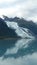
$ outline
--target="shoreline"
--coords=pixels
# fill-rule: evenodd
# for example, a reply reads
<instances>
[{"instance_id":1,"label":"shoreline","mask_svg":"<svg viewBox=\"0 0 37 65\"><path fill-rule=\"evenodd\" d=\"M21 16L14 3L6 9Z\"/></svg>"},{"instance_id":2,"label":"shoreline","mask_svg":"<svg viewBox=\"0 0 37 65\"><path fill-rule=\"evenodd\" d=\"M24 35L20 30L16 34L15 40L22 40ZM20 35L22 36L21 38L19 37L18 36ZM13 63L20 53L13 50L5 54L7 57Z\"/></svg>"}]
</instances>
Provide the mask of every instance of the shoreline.
<instances>
[{"instance_id":1,"label":"shoreline","mask_svg":"<svg viewBox=\"0 0 37 65\"><path fill-rule=\"evenodd\" d=\"M24 37L26 38L16 37L0 37L0 40L10 40L14 39L12 40L17 39L32 39L34 38ZM35 39L37 39L36 37Z\"/></svg>"}]
</instances>

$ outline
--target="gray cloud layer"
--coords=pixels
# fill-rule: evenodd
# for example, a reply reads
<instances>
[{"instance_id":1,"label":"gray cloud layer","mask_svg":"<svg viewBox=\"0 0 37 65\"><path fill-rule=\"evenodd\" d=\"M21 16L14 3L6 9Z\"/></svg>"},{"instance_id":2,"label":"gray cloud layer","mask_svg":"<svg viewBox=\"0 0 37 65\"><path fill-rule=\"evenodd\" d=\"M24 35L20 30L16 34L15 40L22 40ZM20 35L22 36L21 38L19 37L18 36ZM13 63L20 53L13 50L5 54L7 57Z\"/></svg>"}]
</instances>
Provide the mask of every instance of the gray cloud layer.
<instances>
[{"instance_id":1,"label":"gray cloud layer","mask_svg":"<svg viewBox=\"0 0 37 65\"><path fill-rule=\"evenodd\" d=\"M28 20L33 20L35 23L37 20L37 0L2 0L4 1L1 0L0 3L0 16L3 15L14 16L23 17Z\"/></svg>"}]
</instances>

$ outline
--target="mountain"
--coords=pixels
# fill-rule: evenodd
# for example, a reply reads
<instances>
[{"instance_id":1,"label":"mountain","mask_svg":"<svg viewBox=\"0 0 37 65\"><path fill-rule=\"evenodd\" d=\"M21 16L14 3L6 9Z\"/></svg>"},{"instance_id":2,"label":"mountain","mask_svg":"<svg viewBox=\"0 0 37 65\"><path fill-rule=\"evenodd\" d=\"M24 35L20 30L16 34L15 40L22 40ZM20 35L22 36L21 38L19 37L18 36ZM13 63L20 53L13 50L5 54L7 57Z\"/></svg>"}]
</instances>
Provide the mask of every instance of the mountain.
<instances>
[{"instance_id":1,"label":"mountain","mask_svg":"<svg viewBox=\"0 0 37 65\"><path fill-rule=\"evenodd\" d=\"M7 25L10 29L15 29L15 33L19 36L23 38L32 38L32 36L33 38L32 33L29 29L21 27L15 22L13 21L11 22L5 21ZM29 33L29 31L30 31L30 32Z\"/></svg>"},{"instance_id":2,"label":"mountain","mask_svg":"<svg viewBox=\"0 0 37 65\"><path fill-rule=\"evenodd\" d=\"M9 37L18 37L17 34L16 34L14 29L12 29L8 28L8 27L2 18L0 18L0 38Z\"/></svg>"},{"instance_id":3,"label":"mountain","mask_svg":"<svg viewBox=\"0 0 37 65\"><path fill-rule=\"evenodd\" d=\"M15 18L10 18L6 16L2 16L4 17L4 20L8 21L12 21L17 22L20 27L22 27L27 28L33 32L36 37L37 34L37 24L32 21L28 21L23 18L13 17Z\"/></svg>"},{"instance_id":4,"label":"mountain","mask_svg":"<svg viewBox=\"0 0 37 65\"><path fill-rule=\"evenodd\" d=\"M17 37L26 38L30 38L37 37L37 24L36 24L32 21L28 21L23 18L16 17L12 18L10 18L6 16L3 15L3 20L1 17L0 20L0 38L2 36L6 37L4 36L9 37Z\"/></svg>"}]
</instances>

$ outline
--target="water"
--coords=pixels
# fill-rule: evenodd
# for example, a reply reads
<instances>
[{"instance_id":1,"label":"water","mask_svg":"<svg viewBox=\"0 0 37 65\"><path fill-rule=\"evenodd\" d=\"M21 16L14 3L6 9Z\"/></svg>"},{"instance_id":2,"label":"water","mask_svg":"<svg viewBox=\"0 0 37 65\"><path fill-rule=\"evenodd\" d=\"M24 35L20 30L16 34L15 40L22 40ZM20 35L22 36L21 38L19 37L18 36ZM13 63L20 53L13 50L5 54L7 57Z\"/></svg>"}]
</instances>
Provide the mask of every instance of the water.
<instances>
[{"instance_id":1,"label":"water","mask_svg":"<svg viewBox=\"0 0 37 65\"><path fill-rule=\"evenodd\" d=\"M14 39L10 40L0 40L0 65L37 65L37 40L35 39Z\"/></svg>"}]
</instances>

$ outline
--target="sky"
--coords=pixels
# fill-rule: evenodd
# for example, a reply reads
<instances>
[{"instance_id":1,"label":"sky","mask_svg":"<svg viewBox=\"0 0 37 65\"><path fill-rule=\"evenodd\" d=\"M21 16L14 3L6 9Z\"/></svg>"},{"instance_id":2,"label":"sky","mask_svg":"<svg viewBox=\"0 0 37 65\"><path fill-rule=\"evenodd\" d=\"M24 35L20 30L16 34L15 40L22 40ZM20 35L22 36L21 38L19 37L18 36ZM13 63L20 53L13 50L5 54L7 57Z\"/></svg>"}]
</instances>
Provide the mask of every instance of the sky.
<instances>
[{"instance_id":1,"label":"sky","mask_svg":"<svg viewBox=\"0 0 37 65\"><path fill-rule=\"evenodd\" d=\"M28 20L34 20L32 21L37 22L37 0L0 0L0 16L4 15L12 17L19 16L17 17L22 17Z\"/></svg>"}]
</instances>

